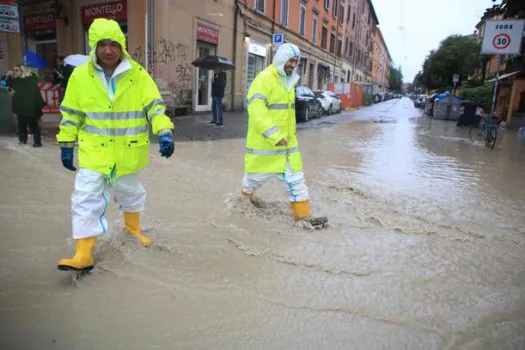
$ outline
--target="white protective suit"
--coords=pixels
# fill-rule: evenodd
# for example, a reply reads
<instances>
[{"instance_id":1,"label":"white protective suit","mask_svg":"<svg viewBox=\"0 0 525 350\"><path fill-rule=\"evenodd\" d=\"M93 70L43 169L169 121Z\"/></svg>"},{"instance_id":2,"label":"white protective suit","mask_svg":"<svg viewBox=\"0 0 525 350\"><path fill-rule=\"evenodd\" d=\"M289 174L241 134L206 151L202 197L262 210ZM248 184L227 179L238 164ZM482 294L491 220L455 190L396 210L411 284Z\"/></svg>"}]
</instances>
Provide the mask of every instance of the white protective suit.
<instances>
[{"instance_id":1,"label":"white protective suit","mask_svg":"<svg viewBox=\"0 0 525 350\"><path fill-rule=\"evenodd\" d=\"M72 205L72 233L74 239L80 239L98 236L108 232L108 223L106 218L106 214L109 202L111 198L111 190L114 189L114 199L119 206L120 211L125 212L142 212L145 206L146 192L139 180L138 173L121 176L116 180L98 172L92 170L80 168L76 176L74 190L71 197ZM132 68L131 65L127 59L123 59L114 72L110 80L106 80L103 70L96 62L96 58L93 58L98 74L104 85L110 101L114 99L113 82L122 74Z\"/></svg>"},{"instance_id":2,"label":"white protective suit","mask_svg":"<svg viewBox=\"0 0 525 350\"><path fill-rule=\"evenodd\" d=\"M75 181L74 189L71 200L72 202L72 213L73 239L80 239L97 236L108 232L108 222L106 218L106 214L109 202L111 199L111 189L114 189L114 199L117 203L121 212L143 212L146 198L146 192L139 180L138 173L126 175L119 177L113 186L111 180L101 173L87 169L79 169Z\"/></svg>"},{"instance_id":3,"label":"white protective suit","mask_svg":"<svg viewBox=\"0 0 525 350\"><path fill-rule=\"evenodd\" d=\"M303 171L292 172L289 163L287 161L285 172L279 174L273 173L245 173L243 180L243 193L248 194L252 194L272 178L276 178L283 182L286 191L289 197L290 202L295 203L309 200L308 188L305 182ZM300 49L295 45L287 43L281 45L274 56L272 64L274 64L278 70L281 77L281 82L289 91L294 88L300 77L298 73L298 67L297 65L289 77L284 70L285 64L294 57L300 59Z\"/></svg>"}]
</instances>

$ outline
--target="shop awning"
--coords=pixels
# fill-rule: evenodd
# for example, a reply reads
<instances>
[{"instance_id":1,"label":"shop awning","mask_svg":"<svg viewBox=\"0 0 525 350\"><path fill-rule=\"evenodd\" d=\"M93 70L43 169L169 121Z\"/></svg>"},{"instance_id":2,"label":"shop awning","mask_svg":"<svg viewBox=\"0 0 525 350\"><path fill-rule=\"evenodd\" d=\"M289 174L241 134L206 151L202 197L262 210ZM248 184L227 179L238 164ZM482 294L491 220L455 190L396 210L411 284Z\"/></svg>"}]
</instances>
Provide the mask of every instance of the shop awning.
<instances>
[{"instance_id":1,"label":"shop awning","mask_svg":"<svg viewBox=\"0 0 525 350\"><path fill-rule=\"evenodd\" d=\"M519 70L511 73L504 74L499 77L499 80L502 80L513 76L519 73L521 71ZM496 79L494 77L493 79L486 81L489 82L495 82Z\"/></svg>"}]
</instances>

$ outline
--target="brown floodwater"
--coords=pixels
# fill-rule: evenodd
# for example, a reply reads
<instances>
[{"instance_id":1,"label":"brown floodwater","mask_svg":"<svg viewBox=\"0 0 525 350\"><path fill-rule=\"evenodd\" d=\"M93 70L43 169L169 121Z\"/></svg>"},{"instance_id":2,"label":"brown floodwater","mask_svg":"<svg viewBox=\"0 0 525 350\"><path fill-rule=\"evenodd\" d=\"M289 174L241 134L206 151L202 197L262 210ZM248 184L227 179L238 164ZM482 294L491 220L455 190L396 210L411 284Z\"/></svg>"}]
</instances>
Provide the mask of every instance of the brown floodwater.
<instances>
[{"instance_id":1,"label":"brown floodwater","mask_svg":"<svg viewBox=\"0 0 525 350\"><path fill-rule=\"evenodd\" d=\"M180 142L172 159L159 158L156 147L152 151L150 166L141 175L148 194L143 226L156 242L147 250L130 241L122 229L122 219L113 204L109 212L110 232L99 239L95 253L97 267L91 275L73 284L70 274L55 270L58 259L72 254L70 199L75 174L61 168L58 146L49 143L40 149L19 146L14 138L0 138L0 233L0 349L525 349L525 140L512 131L501 130L494 151L468 139L468 129L456 127L455 122L426 119L407 99L387 101L358 111L322 118L300 128L299 136L314 213L329 216L329 228L313 231L292 223L283 185L273 181L259 192L268 206L258 210L240 198L244 141L240 139L200 142Z\"/></svg>"}]
</instances>

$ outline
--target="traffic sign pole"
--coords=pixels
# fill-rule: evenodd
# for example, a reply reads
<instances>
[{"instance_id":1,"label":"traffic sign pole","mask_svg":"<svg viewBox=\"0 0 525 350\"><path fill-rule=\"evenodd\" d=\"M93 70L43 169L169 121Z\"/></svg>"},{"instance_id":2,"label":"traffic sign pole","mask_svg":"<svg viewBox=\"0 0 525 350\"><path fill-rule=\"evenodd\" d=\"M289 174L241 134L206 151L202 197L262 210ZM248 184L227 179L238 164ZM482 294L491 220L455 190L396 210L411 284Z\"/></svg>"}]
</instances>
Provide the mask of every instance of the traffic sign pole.
<instances>
[{"instance_id":1,"label":"traffic sign pole","mask_svg":"<svg viewBox=\"0 0 525 350\"><path fill-rule=\"evenodd\" d=\"M496 102L497 92L499 80L500 73L501 61L502 61L504 56L500 55L498 55L497 69L494 86L493 91L492 101L491 108L491 116L494 116L496 106Z\"/></svg>"}]
</instances>

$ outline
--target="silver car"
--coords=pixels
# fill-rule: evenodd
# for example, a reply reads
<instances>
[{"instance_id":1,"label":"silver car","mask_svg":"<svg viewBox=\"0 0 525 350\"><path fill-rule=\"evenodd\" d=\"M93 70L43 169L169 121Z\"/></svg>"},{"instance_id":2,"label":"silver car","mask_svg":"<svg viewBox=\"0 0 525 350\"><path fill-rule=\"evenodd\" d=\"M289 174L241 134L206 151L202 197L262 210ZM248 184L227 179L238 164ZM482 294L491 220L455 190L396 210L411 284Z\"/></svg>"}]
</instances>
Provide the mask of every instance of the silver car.
<instances>
[{"instance_id":1,"label":"silver car","mask_svg":"<svg viewBox=\"0 0 525 350\"><path fill-rule=\"evenodd\" d=\"M324 111L329 114L338 113L341 111L342 104L341 100L337 97L335 93L331 91L316 91L315 93L316 97L321 104Z\"/></svg>"}]
</instances>

